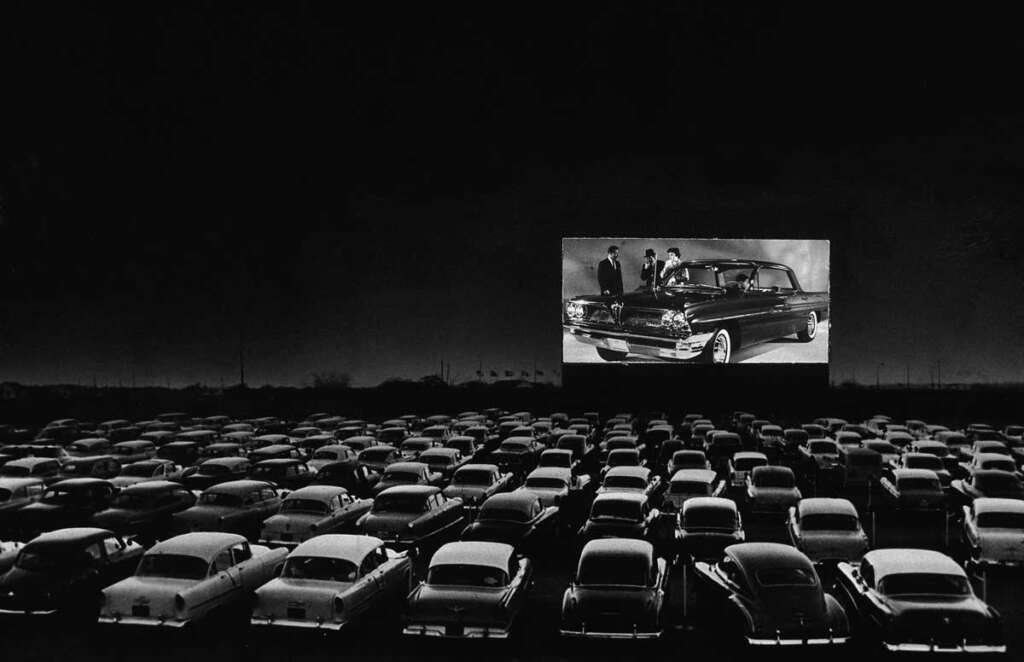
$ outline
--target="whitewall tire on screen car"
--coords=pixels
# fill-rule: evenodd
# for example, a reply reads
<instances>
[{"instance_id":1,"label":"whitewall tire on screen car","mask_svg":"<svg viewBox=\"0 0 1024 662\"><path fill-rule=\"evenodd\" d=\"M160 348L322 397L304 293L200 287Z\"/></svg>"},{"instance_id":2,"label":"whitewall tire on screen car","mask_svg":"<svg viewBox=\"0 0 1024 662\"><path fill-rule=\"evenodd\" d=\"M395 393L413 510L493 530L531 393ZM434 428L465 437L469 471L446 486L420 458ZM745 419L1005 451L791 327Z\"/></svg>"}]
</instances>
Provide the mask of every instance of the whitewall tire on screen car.
<instances>
[{"instance_id":1,"label":"whitewall tire on screen car","mask_svg":"<svg viewBox=\"0 0 1024 662\"><path fill-rule=\"evenodd\" d=\"M724 328L716 330L711 340L707 345L702 356L703 362L717 364L730 363L733 343L732 338L728 330Z\"/></svg>"},{"instance_id":2,"label":"whitewall tire on screen car","mask_svg":"<svg viewBox=\"0 0 1024 662\"><path fill-rule=\"evenodd\" d=\"M816 335L816 329L818 322L818 315L816 311L812 311L807 314L804 328L797 332L798 339L802 342L810 342Z\"/></svg>"}]
</instances>

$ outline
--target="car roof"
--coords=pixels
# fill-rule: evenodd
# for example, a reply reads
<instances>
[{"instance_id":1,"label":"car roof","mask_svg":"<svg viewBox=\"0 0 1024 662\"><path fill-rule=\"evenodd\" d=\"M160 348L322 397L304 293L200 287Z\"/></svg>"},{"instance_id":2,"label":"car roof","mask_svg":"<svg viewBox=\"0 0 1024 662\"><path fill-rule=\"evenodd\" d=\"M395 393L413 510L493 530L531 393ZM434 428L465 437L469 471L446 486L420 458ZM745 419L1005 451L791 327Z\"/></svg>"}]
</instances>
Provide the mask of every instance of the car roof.
<instances>
[{"instance_id":1,"label":"car roof","mask_svg":"<svg viewBox=\"0 0 1024 662\"><path fill-rule=\"evenodd\" d=\"M570 449L558 448L549 448L542 451L541 455L572 455L573 451Z\"/></svg>"},{"instance_id":2,"label":"car roof","mask_svg":"<svg viewBox=\"0 0 1024 662\"><path fill-rule=\"evenodd\" d=\"M107 480L93 477L79 477L75 478L70 478L58 481L49 486L54 488L59 487L73 487L93 486L106 485L112 487L114 486Z\"/></svg>"},{"instance_id":3,"label":"car roof","mask_svg":"<svg viewBox=\"0 0 1024 662\"><path fill-rule=\"evenodd\" d=\"M514 490L514 491L495 494L486 499L483 506L487 507L508 508L525 510L531 507L538 499L537 495L530 491L526 490Z\"/></svg>"},{"instance_id":4,"label":"car roof","mask_svg":"<svg viewBox=\"0 0 1024 662\"><path fill-rule=\"evenodd\" d=\"M3 466L22 467L26 467L30 468L44 462L57 462L56 458L44 457L25 457L8 462Z\"/></svg>"},{"instance_id":5,"label":"car roof","mask_svg":"<svg viewBox=\"0 0 1024 662\"><path fill-rule=\"evenodd\" d=\"M857 517L858 513L852 503L848 499L838 498L815 497L801 499L797 506L800 516L818 514L842 514Z\"/></svg>"},{"instance_id":6,"label":"car roof","mask_svg":"<svg viewBox=\"0 0 1024 662\"><path fill-rule=\"evenodd\" d=\"M943 553L932 550L901 548L889 548L869 551L865 553L863 559L871 564L875 571L876 581L890 574L919 573L946 574L964 576L964 571L953 559Z\"/></svg>"},{"instance_id":7,"label":"car roof","mask_svg":"<svg viewBox=\"0 0 1024 662\"><path fill-rule=\"evenodd\" d=\"M327 485L310 485L290 492L284 499L288 500L300 498L305 499L328 500L341 494L347 494L348 490L342 487Z\"/></svg>"},{"instance_id":8,"label":"car roof","mask_svg":"<svg viewBox=\"0 0 1024 662\"><path fill-rule=\"evenodd\" d=\"M646 501L646 496L638 492L604 492L596 495L593 501L595 503L599 501L624 501L641 503Z\"/></svg>"},{"instance_id":9,"label":"car roof","mask_svg":"<svg viewBox=\"0 0 1024 662\"><path fill-rule=\"evenodd\" d=\"M234 494L244 494L258 488L274 487L273 485L264 481L257 480L241 479L243 480L227 481L207 488L205 492L211 493Z\"/></svg>"},{"instance_id":10,"label":"car roof","mask_svg":"<svg viewBox=\"0 0 1024 662\"><path fill-rule=\"evenodd\" d=\"M618 467L613 467L606 473L605 478L613 476L623 476L638 477L647 480L651 472L649 468L634 466L620 466Z\"/></svg>"},{"instance_id":11,"label":"car roof","mask_svg":"<svg viewBox=\"0 0 1024 662\"><path fill-rule=\"evenodd\" d=\"M893 475L897 480L903 478L920 478L937 479L938 478L936 472L928 469L915 469L901 468L893 471Z\"/></svg>"},{"instance_id":12,"label":"car roof","mask_svg":"<svg viewBox=\"0 0 1024 662\"><path fill-rule=\"evenodd\" d=\"M731 499L719 497L702 496L704 497L695 497L687 499L683 504L682 509L684 513L693 510L702 509L729 510L736 513L738 510L736 503Z\"/></svg>"},{"instance_id":13,"label":"car roof","mask_svg":"<svg viewBox=\"0 0 1024 662\"><path fill-rule=\"evenodd\" d=\"M175 488L184 488L181 484L173 481L157 480L152 481L145 481L127 486L121 489L120 493L130 492L135 494L139 493L158 492Z\"/></svg>"},{"instance_id":14,"label":"car roof","mask_svg":"<svg viewBox=\"0 0 1024 662\"><path fill-rule=\"evenodd\" d=\"M28 542L27 545L63 545L84 544L113 535L112 531L94 527L70 527L43 533Z\"/></svg>"},{"instance_id":15,"label":"car roof","mask_svg":"<svg viewBox=\"0 0 1024 662\"><path fill-rule=\"evenodd\" d=\"M752 469L752 472L755 478L761 475L767 475L771 474L780 475L786 474L792 476L794 473L791 468L785 466L771 465L764 465Z\"/></svg>"},{"instance_id":16,"label":"car roof","mask_svg":"<svg viewBox=\"0 0 1024 662\"><path fill-rule=\"evenodd\" d=\"M477 463L463 465L454 472L459 473L463 471L472 470L476 470L478 471L483 470L493 472L499 471L498 466L493 464Z\"/></svg>"},{"instance_id":17,"label":"car roof","mask_svg":"<svg viewBox=\"0 0 1024 662\"><path fill-rule=\"evenodd\" d=\"M216 458L211 458L199 463L202 465L221 465L231 467L233 467L249 463L248 458L238 457L220 457Z\"/></svg>"},{"instance_id":18,"label":"car roof","mask_svg":"<svg viewBox=\"0 0 1024 662\"><path fill-rule=\"evenodd\" d=\"M443 447L432 447L422 452L418 457L429 457L432 455L438 455L442 456L453 457L461 453L457 448Z\"/></svg>"},{"instance_id":19,"label":"car roof","mask_svg":"<svg viewBox=\"0 0 1024 662\"><path fill-rule=\"evenodd\" d=\"M436 493L440 493L440 488L434 486L424 485L397 485L386 489L379 493L378 496L400 494L423 496L425 497Z\"/></svg>"},{"instance_id":20,"label":"car roof","mask_svg":"<svg viewBox=\"0 0 1024 662\"><path fill-rule=\"evenodd\" d=\"M305 464L305 461L299 458L271 458L257 462L254 466L257 467L264 467L287 466L299 464Z\"/></svg>"},{"instance_id":21,"label":"car roof","mask_svg":"<svg viewBox=\"0 0 1024 662\"><path fill-rule=\"evenodd\" d=\"M31 477L0 477L0 488L8 489L12 491L21 487L29 485L42 484L43 482L41 478Z\"/></svg>"},{"instance_id":22,"label":"car roof","mask_svg":"<svg viewBox=\"0 0 1024 662\"><path fill-rule=\"evenodd\" d=\"M116 443L112 446L115 448L122 448L145 447L152 446L153 442L149 440L138 439L134 440L129 440Z\"/></svg>"},{"instance_id":23,"label":"car roof","mask_svg":"<svg viewBox=\"0 0 1024 662\"><path fill-rule=\"evenodd\" d=\"M974 456L975 462L978 463L989 460L997 460L1014 462L1014 459L1010 456L999 453L979 453Z\"/></svg>"},{"instance_id":24,"label":"car roof","mask_svg":"<svg viewBox=\"0 0 1024 662\"><path fill-rule=\"evenodd\" d=\"M444 544L434 553L428 565L432 568L441 565L459 564L490 567L502 570L507 572L514 549L511 545L499 542L479 541L458 541Z\"/></svg>"},{"instance_id":25,"label":"car roof","mask_svg":"<svg viewBox=\"0 0 1024 662\"><path fill-rule=\"evenodd\" d=\"M714 482L718 475L714 470L706 469L683 469L675 471L669 482L696 481L708 483Z\"/></svg>"},{"instance_id":26,"label":"car roof","mask_svg":"<svg viewBox=\"0 0 1024 662\"><path fill-rule=\"evenodd\" d=\"M601 538L588 541L583 548L580 556L582 560L591 556L598 555L606 557L617 557L625 559L633 559L640 558L647 562L651 561L654 551L653 544L644 540L620 538Z\"/></svg>"},{"instance_id":27,"label":"car roof","mask_svg":"<svg viewBox=\"0 0 1024 662\"><path fill-rule=\"evenodd\" d=\"M811 561L801 552L794 547L786 544L767 542L750 542L731 545L725 548L725 554L732 557L746 570L763 568L798 567L813 568Z\"/></svg>"},{"instance_id":28,"label":"car roof","mask_svg":"<svg viewBox=\"0 0 1024 662\"><path fill-rule=\"evenodd\" d=\"M383 541L377 537L352 534L323 534L314 537L300 544L290 553L288 557L307 556L333 558L347 560L358 566L369 553L383 545Z\"/></svg>"},{"instance_id":29,"label":"car roof","mask_svg":"<svg viewBox=\"0 0 1024 662\"><path fill-rule=\"evenodd\" d=\"M975 513L990 512L1001 512L1024 513L1024 501L1017 499L986 497L980 497L973 500L973 505Z\"/></svg>"},{"instance_id":30,"label":"car roof","mask_svg":"<svg viewBox=\"0 0 1024 662\"><path fill-rule=\"evenodd\" d=\"M246 542L246 537L237 534L221 532L193 532L179 535L158 543L146 552L146 555L159 554L178 554L201 558L210 561L225 548L235 544Z\"/></svg>"},{"instance_id":31,"label":"car roof","mask_svg":"<svg viewBox=\"0 0 1024 662\"><path fill-rule=\"evenodd\" d=\"M534 477L543 477L564 479L568 481L572 475L572 470L564 467L538 467L532 471L527 475L527 479Z\"/></svg>"},{"instance_id":32,"label":"car roof","mask_svg":"<svg viewBox=\"0 0 1024 662\"><path fill-rule=\"evenodd\" d=\"M396 462L387 466L385 472L399 471L416 472L421 472L427 470L428 466L424 463L420 462Z\"/></svg>"},{"instance_id":33,"label":"car roof","mask_svg":"<svg viewBox=\"0 0 1024 662\"><path fill-rule=\"evenodd\" d=\"M737 452L733 455L733 459L762 459L767 461L767 457L764 453L751 451L743 451L741 452Z\"/></svg>"}]
</instances>

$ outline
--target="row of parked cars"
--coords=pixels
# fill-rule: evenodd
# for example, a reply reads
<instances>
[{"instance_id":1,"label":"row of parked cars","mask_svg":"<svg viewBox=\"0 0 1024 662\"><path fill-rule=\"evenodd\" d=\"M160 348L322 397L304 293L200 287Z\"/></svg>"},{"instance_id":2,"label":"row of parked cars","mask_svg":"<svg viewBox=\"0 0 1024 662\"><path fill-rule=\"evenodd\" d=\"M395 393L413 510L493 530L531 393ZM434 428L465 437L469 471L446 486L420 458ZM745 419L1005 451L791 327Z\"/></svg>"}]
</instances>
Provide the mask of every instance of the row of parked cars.
<instances>
[{"instance_id":1,"label":"row of parked cars","mask_svg":"<svg viewBox=\"0 0 1024 662\"><path fill-rule=\"evenodd\" d=\"M560 631L564 636L639 639L659 636L666 629L669 578L673 571L693 573L699 619L729 623L747 645L845 644L853 632L899 650L1002 651L998 615L974 595L964 567L941 553L907 549L871 550L852 501L833 497L802 498L795 482L813 471L812 441L830 441L854 448L838 418L813 422L822 430L772 425L740 412L716 424L691 413L674 425L662 416L534 415L493 411L448 417L402 417L377 424L316 414L282 431L227 429L241 423L179 420L156 450L181 441L180 435L201 432L208 444L237 443L239 453L202 459L169 474L118 484L115 477L37 478L43 495L10 512L11 530L26 535L5 545L0 610L21 615L61 611L115 625L185 626L229 610L244 610L252 626L339 629L366 611L397 602L403 631L412 636L505 638L514 632L529 593L534 566L566 547L560 536L576 533L578 561L563 598ZM963 524L980 535L973 547L983 555L985 532L1024 530L1020 500L982 496L971 500ZM790 545L746 541L742 516L763 511L785 515ZM344 449L297 482L253 473L267 462L309 467L319 452L336 446ZM290 456L253 461L253 454L275 444L218 441L241 431L250 439L277 433ZM873 416L855 448L900 431L897 426ZM360 483L331 482L324 470L341 468L364 476ZM1000 546L1007 559L1022 552L1023 536ZM68 448L81 439L56 440L41 431L44 446ZM818 568L835 566L835 585L825 586ZM798 429L806 435L788 445L786 431ZM668 520L668 538L651 533Z\"/></svg>"}]
</instances>

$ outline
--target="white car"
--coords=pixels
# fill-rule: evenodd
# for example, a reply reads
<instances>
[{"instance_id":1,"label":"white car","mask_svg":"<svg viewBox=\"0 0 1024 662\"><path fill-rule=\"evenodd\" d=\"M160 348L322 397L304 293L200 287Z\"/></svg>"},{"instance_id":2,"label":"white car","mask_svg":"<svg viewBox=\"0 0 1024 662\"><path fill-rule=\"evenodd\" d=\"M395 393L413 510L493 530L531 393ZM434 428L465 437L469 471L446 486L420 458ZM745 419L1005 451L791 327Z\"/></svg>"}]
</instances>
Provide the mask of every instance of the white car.
<instances>
[{"instance_id":1,"label":"white car","mask_svg":"<svg viewBox=\"0 0 1024 662\"><path fill-rule=\"evenodd\" d=\"M253 626L315 629L336 631L373 608L402 603L412 588L411 562L406 552L397 552L384 546L383 541L377 537L345 534L324 534L302 543L289 554L279 576L257 590L251 620Z\"/></svg>"},{"instance_id":2,"label":"white car","mask_svg":"<svg viewBox=\"0 0 1024 662\"><path fill-rule=\"evenodd\" d=\"M104 589L99 619L101 623L179 628L202 619L215 610L231 606L240 607L246 605L254 590L271 579L277 566L283 562L288 553L284 548L274 549L259 545L252 545L241 535L217 532L196 532L183 534L157 544L144 554L133 576Z\"/></svg>"},{"instance_id":3,"label":"white car","mask_svg":"<svg viewBox=\"0 0 1024 662\"><path fill-rule=\"evenodd\" d=\"M789 509L789 519L787 529L791 543L815 563L826 561L858 561L868 550L868 538L861 525L857 511L849 500L838 498L805 498Z\"/></svg>"},{"instance_id":4,"label":"white car","mask_svg":"<svg viewBox=\"0 0 1024 662\"><path fill-rule=\"evenodd\" d=\"M963 506L964 518L963 539L970 549L970 560L977 564L1024 565L1024 501L1014 499L978 497L969 505Z\"/></svg>"}]
</instances>

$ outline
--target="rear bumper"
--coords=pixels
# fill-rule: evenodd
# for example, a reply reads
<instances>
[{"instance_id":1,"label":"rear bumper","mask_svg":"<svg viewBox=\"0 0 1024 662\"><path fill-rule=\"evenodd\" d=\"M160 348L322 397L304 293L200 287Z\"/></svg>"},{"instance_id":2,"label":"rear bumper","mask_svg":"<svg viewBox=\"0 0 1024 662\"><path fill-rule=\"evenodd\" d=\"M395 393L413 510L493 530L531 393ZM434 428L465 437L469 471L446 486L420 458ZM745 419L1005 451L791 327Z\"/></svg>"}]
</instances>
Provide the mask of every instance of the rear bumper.
<instances>
[{"instance_id":1,"label":"rear bumper","mask_svg":"<svg viewBox=\"0 0 1024 662\"><path fill-rule=\"evenodd\" d=\"M340 631L348 622L305 620L282 618L258 617L254 616L250 620L251 625L255 627L274 627L298 629L306 629L328 631Z\"/></svg>"},{"instance_id":2,"label":"rear bumper","mask_svg":"<svg viewBox=\"0 0 1024 662\"><path fill-rule=\"evenodd\" d=\"M798 637L786 636L780 634L775 637L747 637L746 640L749 645L754 646L820 646L843 645L849 642L849 636L806 637L802 638Z\"/></svg>"},{"instance_id":3,"label":"rear bumper","mask_svg":"<svg viewBox=\"0 0 1024 662\"><path fill-rule=\"evenodd\" d=\"M5 608L0 610L0 615L7 616L51 616L57 613L59 609L15 609Z\"/></svg>"},{"instance_id":4,"label":"rear bumper","mask_svg":"<svg viewBox=\"0 0 1024 662\"><path fill-rule=\"evenodd\" d=\"M124 616L111 616L101 615L98 619L98 623L107 624L152 627L183 628L191 621L188 620L182 620L146 617Z\"/></svg>"},{"instance_id":5,"label":"rear bumper","mask_svg":"<svg viewBox=\"0 0 1024 662\"><path fill-rule=\"evenodd\" d=\"M586 630L585 626L580 629L560 629L559 631L561 636L573 638L617 640L651 640L660 638L662 635L662 631L642 631L636 630L625 632L592 631Z\"/></svg>"},{"instance_id":6,"label":"rear bumper","mask_svg":"<svg viewBox=\"0 0 1024 662\"><path fill-rule=\"evenodd\" d=\"M888 652L919 653L940 653L963 654L1006 654L1006 646L1002 644L956 644L947 646L931 643L927 644L921 643L898 643L882 642Z\"/></svg>"},{"instance_id":7,"label":"rear bumper","mask_svg":"<svg viewBox=\"0 0 1024 662\"><path fill-rule=\"evenodd\" d=\"M622 351L659 358L686 360L695 358L701 354L713 335L709 333L694 334L684 339L676 339L667 337L649 336L606 330L591 329L574 325L564 325L563 330L582 343L614 351Z\"/></svg>"},{"instance_id":8,"label":"rear bumper","mask_svg":"<svg viewBox=\"0 0 1024 662\"><path fill-rule=\"evenodd\" d=\"M463 639L508 639L510 634L508 627L486 626L473 626L465 625L454 627L442 624L428 624L410 623L403 628L403 634L411 636L422 636L436 638Z\"/></svg>"}]
</instances>

